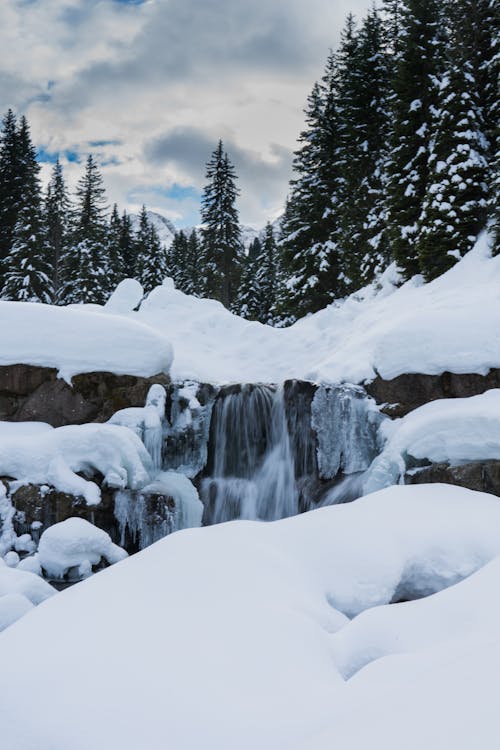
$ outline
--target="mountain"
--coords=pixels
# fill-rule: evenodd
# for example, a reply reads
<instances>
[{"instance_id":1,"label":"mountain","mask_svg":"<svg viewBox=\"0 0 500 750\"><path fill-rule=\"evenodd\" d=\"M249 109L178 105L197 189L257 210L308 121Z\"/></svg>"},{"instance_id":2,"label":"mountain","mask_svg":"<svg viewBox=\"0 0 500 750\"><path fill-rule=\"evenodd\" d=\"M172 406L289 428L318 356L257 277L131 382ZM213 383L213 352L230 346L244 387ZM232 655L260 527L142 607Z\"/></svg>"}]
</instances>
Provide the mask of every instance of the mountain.
<instances>
[{"instance_id":1,"label":"mountain","mask_svg":"<svg viewBox=\"0 0 500 750\"><path fill-rule=\"evenodd\" d=\"M174 235L177 230L173 223L167 218L161 214L153 211L148 210L147 215L150 222L155 228L158 233L161 242L168 248L172 242ZM133 231L137 231L139 227L139 214L130 213Z\"/></svg>"}]
</instances>

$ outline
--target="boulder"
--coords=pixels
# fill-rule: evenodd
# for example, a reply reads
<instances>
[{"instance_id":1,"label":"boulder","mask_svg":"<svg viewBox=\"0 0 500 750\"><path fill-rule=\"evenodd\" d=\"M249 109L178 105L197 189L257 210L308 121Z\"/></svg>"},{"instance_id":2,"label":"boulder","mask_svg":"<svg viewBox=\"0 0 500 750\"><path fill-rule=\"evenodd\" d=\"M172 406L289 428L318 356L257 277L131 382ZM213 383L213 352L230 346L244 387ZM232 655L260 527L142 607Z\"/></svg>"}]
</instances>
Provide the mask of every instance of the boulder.
<instances>
[{"instance_id":1,"label":"boulder","mask_svg":"<svg viewBox=\"0 0 500 750\"><path fill-rule=\"evenodd\" d=\"M405 484L443 483L460 486L468 489L490 493L500 497L500 461L496 460L468 463L457 466L450 466L445 463L433 464L405 475Z\"/></svg>"},{"instance_id":2,"label":"boulder","mask_svg":"<svg viewBox=\"0 0 500 750\"><path fill-rule=\"evenodd\" d=\"M107 372L95 372L78 375L73 378L71 385L57 377L56 369L26 365L0 366L0 420L17 421L44 421L56 427L72 424L81 424L89 422L106 422L117 410L131 406L143 406L150 387L155 383L167 386L170 381L169 377L162 373L150 378L125 375L117 375Z\"/></svg>"}]
</instances>

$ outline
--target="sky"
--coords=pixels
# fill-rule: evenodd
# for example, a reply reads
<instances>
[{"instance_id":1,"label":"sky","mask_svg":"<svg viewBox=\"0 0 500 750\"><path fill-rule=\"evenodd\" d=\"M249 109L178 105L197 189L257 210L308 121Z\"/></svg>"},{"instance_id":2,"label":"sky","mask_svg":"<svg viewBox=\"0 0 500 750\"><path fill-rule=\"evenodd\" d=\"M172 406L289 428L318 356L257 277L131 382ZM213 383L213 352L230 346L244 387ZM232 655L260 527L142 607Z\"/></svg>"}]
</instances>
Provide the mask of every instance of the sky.
<instances>
[{"instance_id":1,"label":"sky","mask_svg":"<svg viewBox=\"0 0 500 750\"><path fill-rule=\"evenodd\" d=\"M110 203L117 202L120 208L135 211L143 204L166 215L179 227L198 224L200 198L205 180L205 164L221 137L238 174L240 221L258 227L281 213L286 197L294 149L304 123L303 108L314 81L321 76L329 49L336 46L348 11L361 19L371 0L0 0L0 112L10 107L28 117L42 166L42 177L46 180L54 161L59 155L70 187L75 186L87 154L92 152L100 163Z\"/></svg>"}]
</instances>

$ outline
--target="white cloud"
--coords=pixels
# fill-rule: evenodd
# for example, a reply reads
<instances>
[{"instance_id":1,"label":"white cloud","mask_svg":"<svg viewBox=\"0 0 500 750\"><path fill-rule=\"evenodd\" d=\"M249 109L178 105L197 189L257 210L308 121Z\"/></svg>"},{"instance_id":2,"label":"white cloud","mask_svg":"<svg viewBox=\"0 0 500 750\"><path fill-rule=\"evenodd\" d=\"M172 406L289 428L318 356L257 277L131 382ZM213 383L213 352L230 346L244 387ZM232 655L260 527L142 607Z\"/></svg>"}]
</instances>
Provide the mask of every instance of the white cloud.
<instances>
[{"instance_id":1,"label":"white cloud","mask_svg":"<svg viewBox=\"0 0 500 750\"><path fill-rule=\"evenodd\" d=\"M0 7L0 105L3 111L11 105L28 114L35 140L52 151L69 150L84 154L93 149L107 165L102 167L111 202L138 205L134 195L155 198L155 206L178 220L192 221L193 197L177 200L161 196L159 189L177 184L200 189L203 184L203 166L219 136L225 140L240 175L242 221L260 225L283 206L290 174L291 154L303 123L302 106L315 79L321 75L328 48L337 44L339 31L349 10L363 14L370 0L209 0L152 0L136 6L108 0L2 0ZM68 163L70 182L75 182L79 167ZM92 141L112 141L100 147L90 147Z\"/></svg>"}]
</instances>

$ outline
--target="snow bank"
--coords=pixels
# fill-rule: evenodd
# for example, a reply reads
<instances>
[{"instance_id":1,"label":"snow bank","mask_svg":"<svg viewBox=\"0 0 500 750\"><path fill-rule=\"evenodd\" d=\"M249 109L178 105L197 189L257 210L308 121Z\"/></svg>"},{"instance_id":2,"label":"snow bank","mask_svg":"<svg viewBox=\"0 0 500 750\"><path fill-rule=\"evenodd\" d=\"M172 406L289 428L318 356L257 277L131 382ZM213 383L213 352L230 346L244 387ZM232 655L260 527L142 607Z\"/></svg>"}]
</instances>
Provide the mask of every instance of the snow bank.
<instances>
[{"instance_id":1,"label":"snow bank","mask_svg":"<svg viewBox=\"0 0 500 750\"><path fill-rule=\"evenodd\" d=\"M23 363L57 368L61 377L69 381L74 374L96 371L108 371L118 374L125 374L150 377L161 372L169 372L173 357L171 345L162 332L152 330L140 321L111 314L76 306L64 308L32 303L0 302L0 365Z\"/></svg>"},{"instance_id":2,"label":"snow bank","mask_svg":"<svg viewBox=\"0 0 500 750\"><path fill-rule=\"evenodd\" d=\"M39 542L38 555L39 563L48 576L54 578L63 578L71 568L91 569L91 566L99 564L103 557L109 564L113 564L128 557L127 552L112 542L108 534L82 518L73 517L51 526L42 534Z\"/></svg>"},{"instance_id":3,"label":"snow bank","mask_svg":"<svg viewBox=\"0 0 500 750\"><path fill-rule=\"evenodd\" d=\"M189 297L171 287L171 280L152 291L132 318L168 334L174 346L175 356L172 373L175 380L194 379L204 382L279 382L288 378L308 379L312 381L357 383L374 378L377 373L388 379L407 372L437 374L446 370L457 373L484 373L500 364L500 257L490 258L487 236L483 235L471 252L446 274L426 285L419 276L398 288L399 278L393 265L379 279L342 302L302 319L288 329L277 329L244 320L230 313L218 302Z\"/></svg>"},{"instance_id":4,"label":"snow bank","mask_svg":"<svg viewBox=\"0 0 500 750\"><path fill-rule=\"evenodd\" d=\"M19 619L25 614L32 609L34 605L31 602L27 597L21 594L8 594L0 597L0 632Z\"/></svg>"},{"instance_id":5,"label":"snow bank","mask_svg":"<svg viewBox=\"0 0 500 750\"><path fill-rule=\"evenodd\" d=\"M364 480L364 493L372 492L395 483L404 475L408 456L418 459L455 464L466 461L500 459L500 389L493 389L480 395L470 398L437 400L424 405L389 425L390 435L388 442L381 454L375 458ZM387 430L388 426L384 423L383 430Z\"/></svg>"},{"instance_id":6,"label":"snow bank","mask_svg":"<svg viewBox=\"0 0 500 750\"><path fill-rule=\"evenodd\" d=\"M419 651L379 659L345 682L339 655L349 653L339 638L356 624L346 617L399 597L434 592L476 571L500 553L500 502L492 496L442 485L392 488L350 504L323 509L275 523L238 522L179 532L55 597L5 631L0 640L0 722L4 746L24 750L87 750L91 747L160 750L192 750L203 747L225 750L280 750L336 747L400 749L402 736L408 749L494 747L500 730L497 683L500 666L500 611L493 602L482 605L492 615L487 631L475 627L481 618L475 613L454 629L455 641L446 645L429 598L408 605L408 623L401 624L404 644ZM459 602L464 584L456 586L454 612L443 593L440 606L448 622L483 598L492 597L500 585L500 571L497 563L480 592ZM29 649L30 681L19 681L19 655ZM58 722L53 721L54 696L48 684L57 684ZM427 617L429 637L416 631ZM353 638L352 654L364 638Z\"/></svg>"},{"instance_id":7,"label":"snow bank","mask_svg":"<svg viewBox=\"0 0 500 750\"><path fill-rule=\"evenodd\" d=\"M151 459L140 439L129 429L115 425L90 424L52 428L48 425L31 430L26 424L21 429L3 421L0 425L0 474L36 484L48 484L63 492L83 496L89 505L100 502L100 491L97 485L80 477L76 472L98 472L103 475L105 483L111 487L139 489L150 481L153 468Z\"/></svg>"}]
</instances>

